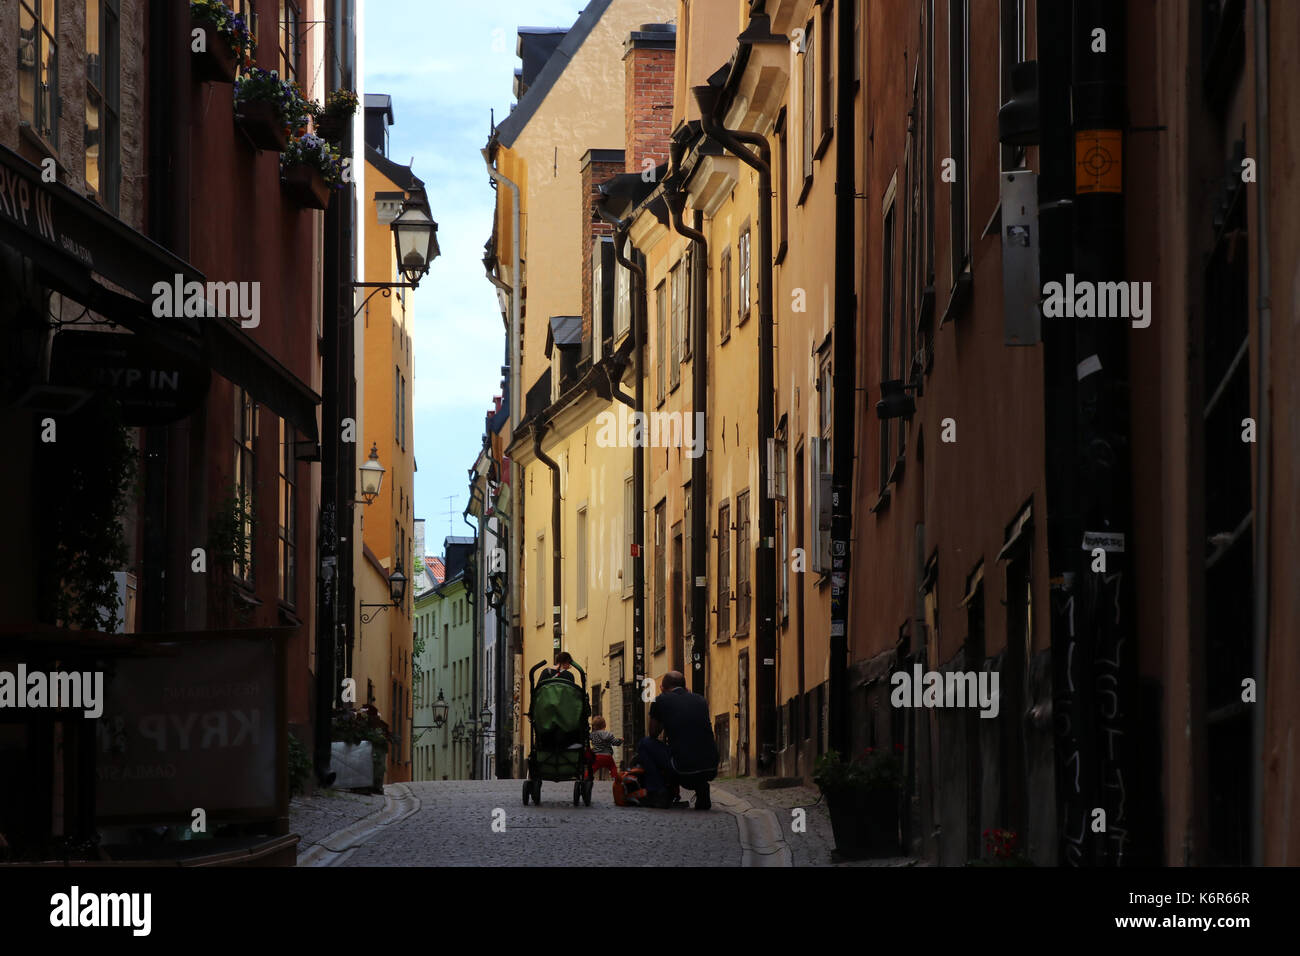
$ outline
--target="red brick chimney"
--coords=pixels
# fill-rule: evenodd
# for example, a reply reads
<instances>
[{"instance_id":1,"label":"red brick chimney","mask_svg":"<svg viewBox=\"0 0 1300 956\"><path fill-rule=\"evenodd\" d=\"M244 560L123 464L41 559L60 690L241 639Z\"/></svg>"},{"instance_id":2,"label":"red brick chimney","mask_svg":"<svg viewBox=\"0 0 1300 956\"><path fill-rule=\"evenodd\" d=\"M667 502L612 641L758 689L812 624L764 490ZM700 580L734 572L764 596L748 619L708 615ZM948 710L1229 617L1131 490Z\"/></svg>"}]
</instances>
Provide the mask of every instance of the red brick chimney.
<instances>
[{"instance_id":1,"label":"red brick chimney","mask_svg":"<svg viewBox=\"0 0 1300 956\"><path fill-rule=\"evenodd\" d=\"M640 30L632 32L625 44L625 75L626 171L630 173L643 173L643 160L650 159L656 167L667 162L674 92L676 27L669 24L643 24Z\"/></svg>"}]
</instances>

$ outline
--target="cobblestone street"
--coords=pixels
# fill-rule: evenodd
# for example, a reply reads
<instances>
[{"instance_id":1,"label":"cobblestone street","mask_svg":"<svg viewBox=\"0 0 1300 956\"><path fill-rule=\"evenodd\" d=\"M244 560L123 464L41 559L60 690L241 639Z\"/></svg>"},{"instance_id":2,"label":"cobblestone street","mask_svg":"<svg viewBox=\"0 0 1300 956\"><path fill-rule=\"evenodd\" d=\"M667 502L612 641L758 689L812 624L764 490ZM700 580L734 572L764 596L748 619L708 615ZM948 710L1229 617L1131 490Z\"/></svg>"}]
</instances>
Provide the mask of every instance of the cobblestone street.
<instances>
[{"instance_id":1,"label":"cobblestone street","mask_svg":"<svg viewBox=\"0 0 1300 956\"><path fill-rule=\"evenodd\" d=\"M406 790L412 799L386 824L374 815L359 820L348 839L323 839L332 851L313 861L315 865L356 866L616 866L739 866L742 854L736 817L716 804L710 811L621 808L614 806L610 782L596 782L591 807L572 805L572 784L544 782L541 807L522 805L520 780L422 782L388 787L389 797ZM295 832L302 833L322 798L304 802L291 819ZM504 810L504 831L493 830L494 810ZM368 804L355 805L358 815Z\"/></svg>"}]
</instances>

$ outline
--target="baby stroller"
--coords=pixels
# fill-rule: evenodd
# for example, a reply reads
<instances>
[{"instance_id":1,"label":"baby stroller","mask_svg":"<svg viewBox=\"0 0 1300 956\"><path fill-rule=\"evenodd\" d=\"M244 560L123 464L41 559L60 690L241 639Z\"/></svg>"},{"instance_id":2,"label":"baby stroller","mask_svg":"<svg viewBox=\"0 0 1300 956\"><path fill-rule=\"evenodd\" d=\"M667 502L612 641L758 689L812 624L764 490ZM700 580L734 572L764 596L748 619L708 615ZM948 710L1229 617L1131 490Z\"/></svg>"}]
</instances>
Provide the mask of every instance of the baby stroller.
<instances>
[{"instance_id":1,"label":"baby stroller","mask_svg":"<svg viewBox=\"0 0 1300 956\"><path fill-rule=\"evenodd\" d=\"M530 701L528 713L532 749L527 759L528 777L523 783L523 802L526 806L530 799L539 806L542 781L574 781L573 798L575 807L581 802L590 807L594 782L594 756L588 744L590 706L587 698L585 673L576 663L571 666L581 677L581 685L569 678L551 675L534 685L534 674L547 663L543 660L529 670Z\"/></svg>"}]
</instances>

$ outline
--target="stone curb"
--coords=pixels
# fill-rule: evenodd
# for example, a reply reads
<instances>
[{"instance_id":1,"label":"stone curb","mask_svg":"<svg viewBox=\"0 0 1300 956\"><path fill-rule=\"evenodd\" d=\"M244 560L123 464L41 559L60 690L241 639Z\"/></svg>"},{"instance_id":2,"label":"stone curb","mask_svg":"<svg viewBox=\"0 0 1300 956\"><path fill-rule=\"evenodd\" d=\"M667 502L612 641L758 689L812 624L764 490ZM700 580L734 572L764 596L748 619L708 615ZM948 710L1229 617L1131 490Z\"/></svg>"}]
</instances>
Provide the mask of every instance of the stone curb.
<instances>
[{"instance_id":1,"label":"stone curb","mask_svg":"<svg viewBox=\"0 0 1300 956\"><path fill-rule=\"evenodd\" d=\"M763 808L756 808L747 801L717 787L711 787L711 800L736 818L742 853L741 867L790 867L794 866L792 850L786 841L779 819L773 810Z\"/></svg>"},{"instance_id":2,"label":"stone curb","mask_svg":"<svg viewBox=\"0 0 1300 956\"><path fill-rule=\"evenodd\" d=\"M385 804L382 808L330 834L299 852L297 859L297 866L327 867L336 865L380 829L401 821L421 809L421 802L405 783L390 784L384 788Z\"/></svg>"}]
</instances>

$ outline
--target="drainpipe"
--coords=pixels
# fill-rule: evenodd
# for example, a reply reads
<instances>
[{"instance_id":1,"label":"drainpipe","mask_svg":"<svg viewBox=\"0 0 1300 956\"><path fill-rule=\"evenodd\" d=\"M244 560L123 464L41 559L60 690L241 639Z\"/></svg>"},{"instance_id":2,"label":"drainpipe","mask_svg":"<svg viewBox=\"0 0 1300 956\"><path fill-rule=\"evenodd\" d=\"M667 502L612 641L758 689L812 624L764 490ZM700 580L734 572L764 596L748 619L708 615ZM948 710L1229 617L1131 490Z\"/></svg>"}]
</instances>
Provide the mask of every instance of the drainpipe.
<instances>
[{"instance_id":1,"label":"drainpipe","mask_svg":"<svg viewBox=\"0 0 1300 956\"><path fill-rule=\"evenodd\" d=\"M521 358L520 354L522 282L520 245L521 227L521 193L520 186L495 169L489 148L481 150L489 176L496 184L508 186L512 193L512 266L511 309L508 350L509 376L509 413L512 430L519 426L524 402L521 386ZM510 535L508 579L511 587L521 580L520 570L522 534ZM524 526L524 496L513 487L516 479L512 472L512 504L509 525L521 530ZM522 599L517 604L507 598L500 611L505 615L509 609L507 620L513 619L515 607L522 606ZM513 662L513 645L509 650Z\"/></svg>"},{"instance_id":2,"label":"drainpipe","mask_svg":"<svg viewBox=\"0 0 1300 956\"><path fill-rule=\"evenodd\" d=\"M593 208L601 218L615 227L615 258L631 275L631 333L633 341L635 394L633 401L629 401L616 382L610 381L613 397L633 408L634 413L644 414L645 403L644 386L644 332L647 307L644 267L624 255L623 249L631 224L615 217L597 203ZM637 554L632 557L633 577L633 630L634 686L639 695L645 675L645 591L644 568L645 484L645 447L642 441L634 448L633 479L634 497L633 508L637 519L635 531ZM634 741L639 741L645 733L645 707L632 706Z\"/></svg>"},{"instance_id":3,"label":"drainpipe","mask_svg":"<svg viewBox=\"0 0 1300 956\"><path fill-rule=\"evenodd\" d=\"M721 91L707 85L692 89L700 108L704 132L759 173L759 253L757 257L759 282L758 431L758 476L759 532L755 592L759 597L756 626L757 633L755 671L756 735L760 748L758 763L760 770L769 769L773 760L775 717L775 551L774 546L775 500L767 494L769 474L767 449L774 438L774 403L772 249L771 219L772 193L770 151L766 138L760 134L724 128L719 117L724 99ZM748 46L742 44L732 65L725 89L739 74L748 58ZM741 144L754 145L757 154Z\"/></svg>"},{"instance_id":4,"label":"drainpipe","mask_svg":"<svg viewBox=\"0 0 1300 956\"><path fill-rule=\"evenodd\" d=\"M479 632L478 595L480 591L483 577L481 560L476 560L473 588L467 593L470 599L471 639L474 665L471 671L471 715L477 717L473 710L479 695L481 665L482 661ZM480 735L474 737L471 743L472 764L470 779L480 779L477 775L482 762L481 748L485 738ZM462 515L463 522L474 531L476 558L480 558L482 542L478 527L470 522L468 508ZM471 501L474 488L471 484ZM412 756L414 741L412 736Z\"/></svg>"},{"instance_id":5,"label":"drainpipe","mask_svg":"<svg viewBox=\"0 0 1300 956\"><path fill-rule=\"evenodd\" d=\"M1253 10L1255 33L1256 98L1257 210L1258 284L1257 297L1259 346L1256 409L1258 420L1254 533L1255 537L1253 668L1258 700L1265 700L1270 590L1270 486L1271 446L1270 367L1271 327L1271 276L1268 183L1270 155L1269 118L1269 35L1270 6L1268 0L1255 0ZM1255 807L1252 822L1252 861L1254 866L1264 866L1265 843L1264 814L1264 764L1266 715L1255 710L1252 721L1252 782Z\"/></svg>"},{"instance_id":6,"label":"drainpipe","mask_svg":"<svg viewBox=\"0 0 1300 956\"><path fill-rule=\"evenodd\" d=\"M707 644L707 529L707 476L704 453L691 460L691 566L694 580L688 583L691 595L692 641L689 685L694 693L705 695L704 655ZM707 290L708 244L706 235L701 231L702 213L697 209L693 211L694 227L685 226L684 219L685 193L666 194L676 232L695 243L692 279L696 321L692 330L693 350L692 410L707 415ZM674 168L680 168L681 149L674 144Z\"/></svg>"},{"instance_id":7,"label":"drainpipe","mask_svg":"<svg viewBox=\"0 0 1300 956\"><path fill-rule=\"evenodd\" d=\"M829 667L829 745L840 753L849 753L850 731L846 691L849 659L848 634L849 598L848 579L851 565L852 503L853 478L856 395L856 331L855 154L856 138L853 85L843 81L837 83L835 222L836 251L835 255L833 355L832 543L831 620ZM853 4L841 3L838 9L838 78L853 76Z\"/></svg>"},{"instance_id":8,"label":"drainpipe","mask_svg":"<svg viewBox=\"0 0 1300 956\"><path fill-rule=\"evenodd\" d=\"M562 650L562 596L560 536L561 532L561 503L560 470L558 464L543 452L541 443L548 424L539 422L533 430L535 456L550 469L552 489L552 526L551 530L553 607L552 611L553 627L553 654Z\"/></svg>"}]
</instances>

